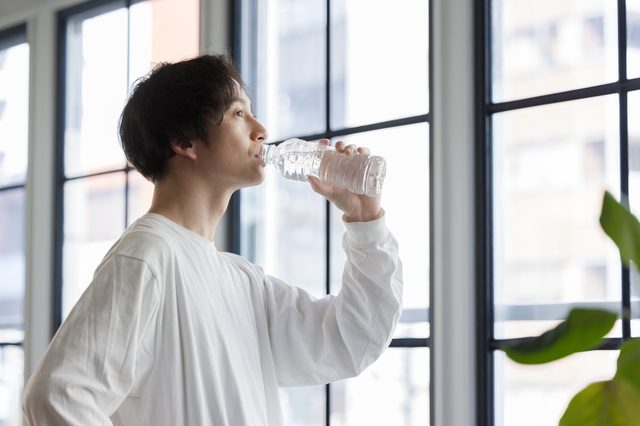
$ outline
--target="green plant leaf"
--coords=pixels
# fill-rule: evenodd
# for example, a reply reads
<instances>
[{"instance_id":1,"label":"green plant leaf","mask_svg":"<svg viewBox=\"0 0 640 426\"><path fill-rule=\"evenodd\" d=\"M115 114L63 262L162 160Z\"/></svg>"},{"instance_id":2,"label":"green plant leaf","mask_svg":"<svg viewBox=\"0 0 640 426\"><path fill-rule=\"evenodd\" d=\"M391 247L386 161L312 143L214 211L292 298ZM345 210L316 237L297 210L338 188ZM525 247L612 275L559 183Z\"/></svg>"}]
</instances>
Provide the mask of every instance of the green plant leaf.
<instances>
[{"instance_id":1,"label":"green plant leaf","mask_svg":"<svg viewBox=\"0 0 640 426\"><path fill-rule=\"evenodd\" d=\"M616 314L605 310L595 309L574 308L569 314L566 320L553 329L537 337L530 338L513 345L505 345L500 348L514 361L524 364L540 364L550 362L593 347L600 343L602 338L611 330L617 318Z\"/></svg>"},{"instance_id":2,"label":"green plant leaf","mask_svg":"<svg viewBox=\"0 0 640 426\"><path fill-rule=\"evenodd\" d=\"M640 223L636 217L630 212L628 208L617 202L609 192L605 192L600 220L600 224L605 232L614 242L618 246L622 260L628 266L630 261L634 262L636 266L640 266Z\"/></svg>"},{"instance_id":3,"label":"green plant leaf","mask_svg":"<svg viewBox=\"0 0 640 426\"><path fill-rule=\"evenodd\" d=\"M637 426L640 420L640 394L628 381L615 379L609 381L593 383L573 397L559 422L559 426Z\"/></svg>"},{"instance_id":4,"label":"green plant leaf","mask_svg":"<svg viewBox=\"0 0 640 426\"><path fill-rule=\"evenodd\" d=\"M637 392L640 393L640 338L633 339L630 339L624 342L621 348L617 363L617 371L615 377L617 379L623 379L627 381L635 387Z\"/></svg>"}]
</instances>

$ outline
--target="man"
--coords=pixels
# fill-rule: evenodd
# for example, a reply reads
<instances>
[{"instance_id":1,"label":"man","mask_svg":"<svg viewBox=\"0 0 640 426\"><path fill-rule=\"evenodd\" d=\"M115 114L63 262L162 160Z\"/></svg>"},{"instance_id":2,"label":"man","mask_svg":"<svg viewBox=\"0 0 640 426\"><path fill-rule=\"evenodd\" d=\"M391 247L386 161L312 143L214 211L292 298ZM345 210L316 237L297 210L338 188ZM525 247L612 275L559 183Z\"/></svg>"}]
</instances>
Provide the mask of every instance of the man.
<instances>
[{"instance_id":1,"label":"man","mask_svg":"<svg viewBox=\"0 0 640 426\"><path fill-rule=\"evenodd\" d=\"M300 289L285 284L239 256L218 252L212 242L215 229L234 191L263 182L265 164L260 154L268 131L253 117L241 78L227 57L209 55L174 64L162 64L137 85L122 113L119 135L128 161L156 186L150 211L129 227L105 256L90 285L55 336L45 356L25 388L24 411L31 426L50 425L232 425L283 425L277 387L315 385L355 376L374 361L388 345L401 312L402 280L397 243L385 226L379 196L371 198L324 186L316 179L310 179L312 188L342 209L346 232L343 244L347 257L341 294L317 300ZM335 148L344 155L367 151L338 141Z\"/></svg>"}]
</instances>

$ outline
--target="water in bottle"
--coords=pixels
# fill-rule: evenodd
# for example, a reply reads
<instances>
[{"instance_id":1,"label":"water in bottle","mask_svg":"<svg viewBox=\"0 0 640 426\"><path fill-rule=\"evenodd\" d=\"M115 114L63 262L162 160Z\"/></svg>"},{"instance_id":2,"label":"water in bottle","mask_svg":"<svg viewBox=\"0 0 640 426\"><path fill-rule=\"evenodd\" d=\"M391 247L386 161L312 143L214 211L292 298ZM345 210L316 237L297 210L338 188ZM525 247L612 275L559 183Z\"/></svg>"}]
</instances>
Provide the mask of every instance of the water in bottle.
<instances>
[{"instance_id":1,"label":"water in bottle","mask_svg":"<svg viewBox=\"0 0 640 426\"><path fill-rule=\"evenodd\" d=\"M301 181L307 181L308 176L318 177L322 183L332 186L341 187L357 194L365 194L372 197L380 193L386 174L386 162L382 157L359 153L355 153L350 156L339 154L334 148L309 142L299 139L290 139L278 145L263 144L263 156L265 163L272 165L286 178Z\"/></svg>"}]
</instances>

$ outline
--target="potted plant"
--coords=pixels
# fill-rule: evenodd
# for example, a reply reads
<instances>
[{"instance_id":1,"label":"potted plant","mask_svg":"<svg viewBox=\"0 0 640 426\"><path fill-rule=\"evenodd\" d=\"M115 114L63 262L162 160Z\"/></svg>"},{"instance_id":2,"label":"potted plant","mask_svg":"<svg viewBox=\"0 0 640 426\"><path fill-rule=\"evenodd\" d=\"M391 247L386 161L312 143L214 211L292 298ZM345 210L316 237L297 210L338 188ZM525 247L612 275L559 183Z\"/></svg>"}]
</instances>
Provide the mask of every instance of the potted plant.
<instances>
[{"instance_id":1,"label":"potted plant","mask_svg":"<svg viewBox=\"0 0 640 426\"><path fill-rule=\"evenodd\" d=\"M573 397L560 421L559 426L625 426L640 425L640 337L623 341L617 363L617 371L611 380L592 383ZM613 327L618 315L607 310L576 308L569 313L567 318L556 327L539 336L520 340L500 347L512 361L524 364L543 364L563 358L574 353L591 349L600 345L604 337ZM619 248L623 263L629 267L640 267L640 221L629 211L628 203L618 203L610 193L605 192L600 223L605 232ZM630 312L623 312L623 316L629 316Z\"/></svg>"}]
</instances>

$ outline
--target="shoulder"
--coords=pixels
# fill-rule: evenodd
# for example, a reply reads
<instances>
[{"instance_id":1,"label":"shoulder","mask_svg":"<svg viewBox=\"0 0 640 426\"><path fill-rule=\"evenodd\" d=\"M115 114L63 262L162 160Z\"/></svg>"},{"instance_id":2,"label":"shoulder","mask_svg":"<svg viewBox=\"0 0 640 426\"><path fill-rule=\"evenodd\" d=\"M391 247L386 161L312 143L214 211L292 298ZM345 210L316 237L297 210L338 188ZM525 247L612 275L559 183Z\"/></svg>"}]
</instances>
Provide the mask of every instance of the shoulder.
<instances>
[{"instance_id":1,"label":"shoulder","mask_svg":"<svg viewBox=\"0 0 640 426\"><path fill-rule=\"evenodd\" d=\"M155 271L159 270L161 266L170 263L175 256L173 247L170 241L170 236L160 228L156 228L146 223L138 221L129 227L110 249L104 259L101 265L110 262L121 262L134 261L134 263L144 263L151 269Z\"/></svg>"},{"instance_id":2,"label":"shoulder","mask_svg":"<svg viewBox=\"0 0 640 426\"><path fill-rule=\"evenodd\" d=\"M245 258L239 255L233 253L227 252L219 252L220 256L228 263L238 268L245 270L249 270L254 271L258 273L262 273L262 268L252 263Z\"/></svg>"}]
</instances>

